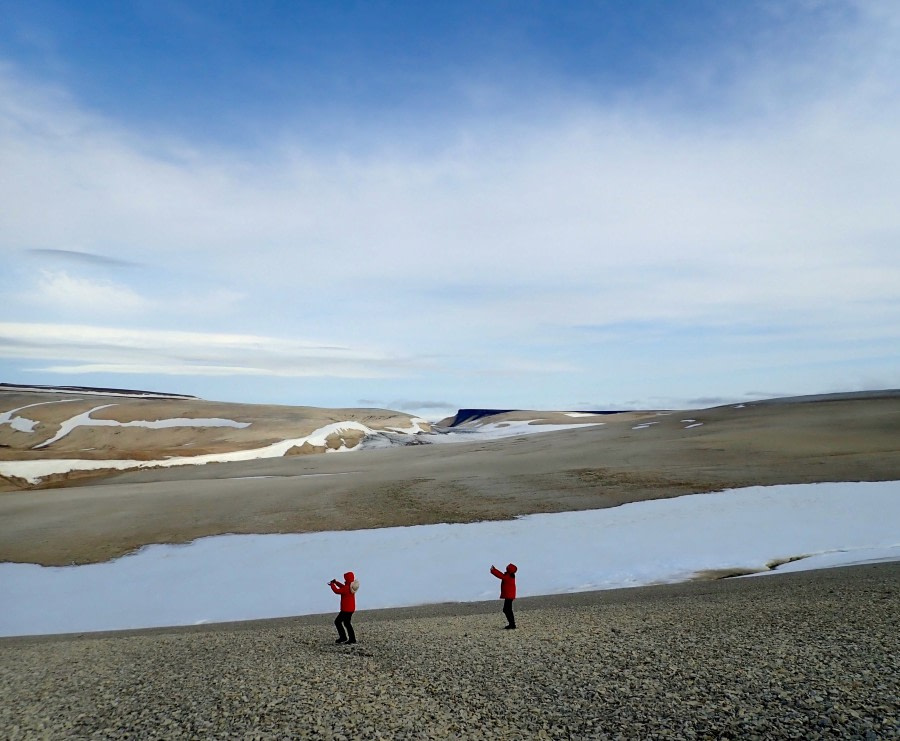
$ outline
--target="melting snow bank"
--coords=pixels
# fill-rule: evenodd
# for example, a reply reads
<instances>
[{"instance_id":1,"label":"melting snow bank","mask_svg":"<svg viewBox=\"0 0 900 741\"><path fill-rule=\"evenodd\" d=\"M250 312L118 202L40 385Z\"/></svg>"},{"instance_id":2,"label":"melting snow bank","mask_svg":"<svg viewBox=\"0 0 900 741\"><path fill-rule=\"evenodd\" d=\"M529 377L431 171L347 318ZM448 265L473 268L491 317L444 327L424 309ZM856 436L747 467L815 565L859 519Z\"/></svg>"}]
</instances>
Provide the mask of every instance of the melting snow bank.
<instances>
[{"instance_id":1,"label":"melting snow bank","mask_svg":"<svg viewBox=\"0 0 900 741\"><path fill-rule=\"evenodd\" d=\"M596 423L581 423L561 424L543 423L538 419L533 420L518 420L481 424L465 427L445 428L445 431L423 436L429 443L452 443L476 440L491 440L537 434L599 426L606 425L602 422Z\"/></svg>"},{"instance_id":2,"label":"melting snow bank","mask_svg":"<svg viewBox=\"0 0 900 741\"><path fill-rule=\"evenodd\" d=\"M293 447L299 447L306 443L315 446L326 446L329 435L346 431L359 431L374 437L386 434L355 421L347 421L326 425L303 437L285 440L264 447L225 453L179 456L158 460L144 461L125 459L90 460L86 459L49 459L26 461L10 461L0 462L0 474L24 479L32 485L47 476L75 471L98 470L120 470L191 465L202 465L208 463L242 461L283 456ZM391 428L395 433L412 434L421 431L420 424L425 424L425 420L413 418L409 429ZM222 423L215 426L241 426L245 423L237 423L230 420L213 420L205 419L202 426L209 426L213 423ZM353 448L342 447L326 452L344 452ZM179 420L166 420L166 422L176 422ZM147 425L143 422L131 424Z\"/></svg>"},{"instance_id":3,"label":"melting snow bank","mask_svg":"<svg viewBox=\"0 0 900 741\"><path fill-rule=\"evenodd\" d=\"M440 602L485 600L496 597L499 583L487 572L491 564L517 563L520 596L604 589L683 581L708 570L765 570L768 564L805 556L778 570L834 566L879 560L900 560L900 481L756 487L629 504L610 509L525 516L511 521L435 525L295 535L232 535L204 538L182 546L153 545L114 561L87 566L46 567L30 564L0 564L0 636L94 631L252 619L336 611L338 605L326 582L352 569L361 581L359 610Z\"/></svg>"},{"instance_id":4,"label":"melting snow bank","mask_svg":"<svg viewBox=\"0 0 900 741\"><path fill-rule=\"evenodd\" d=\"M308 443L314 446L325 446L330 435L347 431L361 431L366 437L358 446L327 449L328 453L380 448L421 443L452 443L475 439L496 439L527 434L536 434L598 425L604 423L576 424L533 424L529 421L491 424L467 431L442 433L428 432L428 422L421 418L411 418L409 428L390 427L385 430L375 430L355 421L336 422L317 429L305 437L285 440L264 447L223 453L172 457L164 459L145 461L129 459L48 459L25 461L0 461L0 475L23 479L34 485L46 477L76 471L101 470L123 470L251 460L284 456L290 449ZM218 419L186 420L165 420L153 423L145 421L126 423L90 419L90 413L105 407L98 407L69 421L81 425L87 420L90 424L110 426L151 426L160 427L187 426L181 422L193 422L200 426L221 426L242 427L248 424ZM10 410L6 418L0 417L0 424L24 418L9 416L20 410ZM41 448L67 434L71 428L62 430L51 440L36 447Z\"/></svg>"}]
</instances>

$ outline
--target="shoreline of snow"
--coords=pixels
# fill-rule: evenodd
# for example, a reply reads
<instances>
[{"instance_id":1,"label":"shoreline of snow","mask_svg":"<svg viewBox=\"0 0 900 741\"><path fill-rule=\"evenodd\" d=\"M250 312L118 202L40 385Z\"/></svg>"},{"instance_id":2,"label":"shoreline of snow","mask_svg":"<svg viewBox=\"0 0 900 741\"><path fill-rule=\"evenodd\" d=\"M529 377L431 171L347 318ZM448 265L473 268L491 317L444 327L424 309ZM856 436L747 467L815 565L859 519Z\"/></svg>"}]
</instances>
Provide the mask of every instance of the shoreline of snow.
<instances>
[{"instance_id":1,"label":"shoreline of snow","mask_svg":"<svg viewBox=\"0 0 900 741\"><path fill-rule=\"evenodd\" d=\"M514 520L285 535L225 535L202 538L185 545L152 545L112 561L82 566L61 567L0 563L0 589L6 609L0 613L0 636L84 632L245 620L330 612L337 608L326 581L352 569L363 584L357 599L359 610L449 602L483 601L496 597L497 582L487 571L492 563L502 566L511 561L519 566L519 597L688 581L707 571L766 571L772 562L786 565L765 573L900 559L900 480L754 487L626 504L608 509L522 516Z\"/></svg>"}]
</instances>

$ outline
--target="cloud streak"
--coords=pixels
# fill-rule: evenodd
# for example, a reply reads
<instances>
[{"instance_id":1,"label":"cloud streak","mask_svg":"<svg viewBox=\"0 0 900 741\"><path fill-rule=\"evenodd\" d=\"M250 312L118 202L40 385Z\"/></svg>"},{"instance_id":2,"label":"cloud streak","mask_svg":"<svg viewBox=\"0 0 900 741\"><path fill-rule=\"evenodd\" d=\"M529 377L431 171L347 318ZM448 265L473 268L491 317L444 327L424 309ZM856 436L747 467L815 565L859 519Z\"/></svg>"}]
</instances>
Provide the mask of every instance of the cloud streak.
<instances>
[{"instance_id":1,"label":"cloud streak","mask_svg":"<svg viewBox=\"0 0 900 741\"><path fill-rule=\"evenodd\" d=\"M64 249L37 248L27 250L27 254L56 263L68 263L72 264L118 268L135 266L136 263L91 253L76 250Z\"/></svg>"},{"instance_id":2,"label":"cloud streak","mask_svg":"<svg viewBox=\"0 0 900 741\"><path fill-rule=\"evenodd\" d=\"M370 378L391 377L423 367L421 362L365 348L330 346L263 336L196 332L123 330L89 325L72 325L0 323L0 356L30 361L63 358L70 362L38 368L46 372L71 375L91 373L147 374L170 375Z\"/></svg>"}]
</instances>

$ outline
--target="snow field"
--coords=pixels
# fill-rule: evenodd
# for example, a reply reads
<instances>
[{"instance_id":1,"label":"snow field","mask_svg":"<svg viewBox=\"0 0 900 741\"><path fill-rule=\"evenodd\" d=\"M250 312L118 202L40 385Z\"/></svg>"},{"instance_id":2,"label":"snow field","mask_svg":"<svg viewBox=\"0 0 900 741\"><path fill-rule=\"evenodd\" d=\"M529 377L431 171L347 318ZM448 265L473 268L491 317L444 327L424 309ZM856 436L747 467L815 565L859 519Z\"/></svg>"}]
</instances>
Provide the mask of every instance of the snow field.
<instances>
[{"instance_id":1,"label":"snow field","mask_svg":"<svg viewBox=\"0 0 900 741\"><path fill-rule=\"evenodd\" d=\"M487 572L491 566L519 565L519 596L626 587L690 579L699 572L718 569L765 569L770 562L810 555L781 568L791 570L882 560L900 560L900 481L757 487L628 504L609 509L524 516L510 521L434 525L292 535L228 535L204 538L185 545L154 545L113 561L86 566L44 567L32 564L0 563L0 636L92 631L239 620L337 611L337 602L325 583L351 569L363 585L357 597L359 610L441 602L485 600L497 597L499 582Z\"/></svg>"}]
</instances>

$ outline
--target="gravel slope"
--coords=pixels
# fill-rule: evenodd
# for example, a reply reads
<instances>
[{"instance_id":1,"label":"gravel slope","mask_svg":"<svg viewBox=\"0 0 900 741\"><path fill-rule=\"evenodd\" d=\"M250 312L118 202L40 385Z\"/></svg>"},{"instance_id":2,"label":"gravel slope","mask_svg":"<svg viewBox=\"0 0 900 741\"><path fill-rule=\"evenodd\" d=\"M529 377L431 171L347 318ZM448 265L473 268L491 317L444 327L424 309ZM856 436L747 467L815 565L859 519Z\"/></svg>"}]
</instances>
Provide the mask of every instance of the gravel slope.
<instances>
[{"instance_id":1,"label":"gravel slope","mask_svg":"<svg viewBox=\"0 0 900 741\"><path fill-rule=\"evenodd\" d=\"M624 738L900 738L900 564L881 564L824 571L518 600L519 631L504 631L499 601L358 613L354 620L360 644L353 648L333 645L332 615L235 624L100 635L7 639L0 642L0 723L8 738Z\"/></svg>"}]
</instances>

